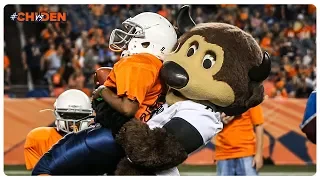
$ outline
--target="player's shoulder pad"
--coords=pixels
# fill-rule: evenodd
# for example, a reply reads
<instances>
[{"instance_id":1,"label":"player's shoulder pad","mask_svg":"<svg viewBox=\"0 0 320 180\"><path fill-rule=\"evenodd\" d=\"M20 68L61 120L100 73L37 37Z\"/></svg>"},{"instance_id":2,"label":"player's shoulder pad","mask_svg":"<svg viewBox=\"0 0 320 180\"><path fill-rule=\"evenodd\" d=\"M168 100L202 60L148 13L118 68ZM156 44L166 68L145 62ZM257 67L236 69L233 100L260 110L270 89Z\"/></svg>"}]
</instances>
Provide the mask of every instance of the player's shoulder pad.
<instances>
[{"instance_id":1,"label":"player's shoulder pad","mask_svg":"<svg viewBox=\"0 0 320 180\"><path fill-rule=\"evenodd\" d=\"M29 132L27 136L27 140L28 138L33 139L45 139L49 138L52 134L53 133L55 133L56 129L55 127L38 127L34 129Z\"/></svg>"}]
</instances>

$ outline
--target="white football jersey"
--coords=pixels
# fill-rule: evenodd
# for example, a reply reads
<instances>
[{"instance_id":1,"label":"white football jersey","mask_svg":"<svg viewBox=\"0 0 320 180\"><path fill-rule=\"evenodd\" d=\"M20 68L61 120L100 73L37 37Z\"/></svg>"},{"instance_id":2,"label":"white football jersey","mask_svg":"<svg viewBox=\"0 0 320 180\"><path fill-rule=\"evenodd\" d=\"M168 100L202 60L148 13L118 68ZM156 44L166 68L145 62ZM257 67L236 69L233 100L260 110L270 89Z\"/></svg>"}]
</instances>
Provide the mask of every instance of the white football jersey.
<instances>
[{"instance_id":1,"label":"white football jersey","mask_svg":"<svg viewBox=\"0 0 320 180\"><path fill-rule=\"evenodd\" d=\"M219 112L214 112L206 106L189 100L181 101L169 106L166 104L163 105L164 110L159 113L154 115L147 123L151 129L158 127L162 127L173 118L177 117L181 118L185 120L195 127L201 135L203 139L203 142L207 143L218 133L223 129L223 124L221 121Z\"/></svg>"},{"instance_id":2,"label":"white football jersey","mask_svg":"<svg viewBox=\"0 0 320 180\"><path fill-rule=\"evenodd\" d=\"M204 105L188 100L184 101L180 101L168 107L168 104L164 104L158 114L154 114L153 116L147 123L151 129L158 127L162 127L172 119L172 118L176 117L181 118L190 123L194 127L195 127L202 137L204 143L203 145L207 144L213 137L223 129L223 124L220 118L220 113L216 112ZM175 167L161 172L155 173L159 176L180 176L179 171L177 167Z\"/></svg>"}]
</instances>

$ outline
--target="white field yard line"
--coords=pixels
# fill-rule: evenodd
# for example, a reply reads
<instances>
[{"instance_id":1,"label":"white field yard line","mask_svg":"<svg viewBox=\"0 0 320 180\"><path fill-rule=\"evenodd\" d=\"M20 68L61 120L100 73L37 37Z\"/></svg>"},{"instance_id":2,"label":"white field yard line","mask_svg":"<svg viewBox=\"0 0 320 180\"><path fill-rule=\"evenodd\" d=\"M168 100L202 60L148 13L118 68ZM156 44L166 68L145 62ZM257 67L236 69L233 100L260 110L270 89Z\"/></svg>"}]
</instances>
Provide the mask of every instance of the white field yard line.
<instances>
[{"instance_id":1,"label":"white field yard line","mask_svg":"<svg viewBox=\"0 0 320 180\"><path fill-rule=\"evenodd\" d=\"M258 175L263 176L311 176L315 174L315 172L262 172ZM181 172L179 173L183 176L216 176L216 172ZM32 173L28 171L22 171L8 170L10 171L5 171L5 174L10 176L19 175L24 175L28 176Z\"/></svg>"}]
</instances>

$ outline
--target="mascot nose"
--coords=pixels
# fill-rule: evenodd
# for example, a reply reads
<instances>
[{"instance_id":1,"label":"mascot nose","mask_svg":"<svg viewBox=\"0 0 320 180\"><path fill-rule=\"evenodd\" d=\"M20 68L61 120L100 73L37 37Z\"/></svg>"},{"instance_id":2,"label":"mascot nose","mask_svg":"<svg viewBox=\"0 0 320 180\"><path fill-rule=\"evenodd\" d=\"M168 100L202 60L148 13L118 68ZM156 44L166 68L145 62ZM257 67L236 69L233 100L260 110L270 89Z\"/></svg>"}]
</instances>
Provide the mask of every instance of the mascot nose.
<instances>
[{"instance_id":1,"label":"mascot nose","mask_svg":"<svg viewBox=\"0 0 320 180\"><path fill-rule=\"evenodd\" d=\"M172 61L168 61L163 64L163 65L160 72L160 76L161 78L167 85L176 89L180 89L186 86L189 80L189 78L188 74L185 69L178 64Z\"/></svg>"}]
</instances>

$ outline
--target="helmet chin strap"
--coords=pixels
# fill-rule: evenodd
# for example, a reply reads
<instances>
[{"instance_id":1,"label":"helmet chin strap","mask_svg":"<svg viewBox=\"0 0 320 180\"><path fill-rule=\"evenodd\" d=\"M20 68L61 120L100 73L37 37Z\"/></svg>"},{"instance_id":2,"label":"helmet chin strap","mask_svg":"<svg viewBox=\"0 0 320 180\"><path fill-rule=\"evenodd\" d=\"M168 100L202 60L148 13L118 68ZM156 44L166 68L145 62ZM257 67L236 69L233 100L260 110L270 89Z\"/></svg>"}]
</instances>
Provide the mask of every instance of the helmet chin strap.
<instances>
[{"instance_id":1,"label":"helmet chin strap","mask_svg":"<svg viewBox=\"0 0 320 180\"><path fill-rule=\"evenodd\" d=\"M45 109L38 111L41 113L47 111L52 111L53 112L55 110L51 109Z\"/></svg>"},{"instance_id":2,"label":"helmet chin strap","mask_svg":"<svg viewBox=\"0 0 320 180\"><path fill-rule=\"evenodd\" d=\"M122 48L121 48L118 46L114 44L109 44L109 49L114 52L119 52L123 51Z\"/></svg>"}]
</instances>

